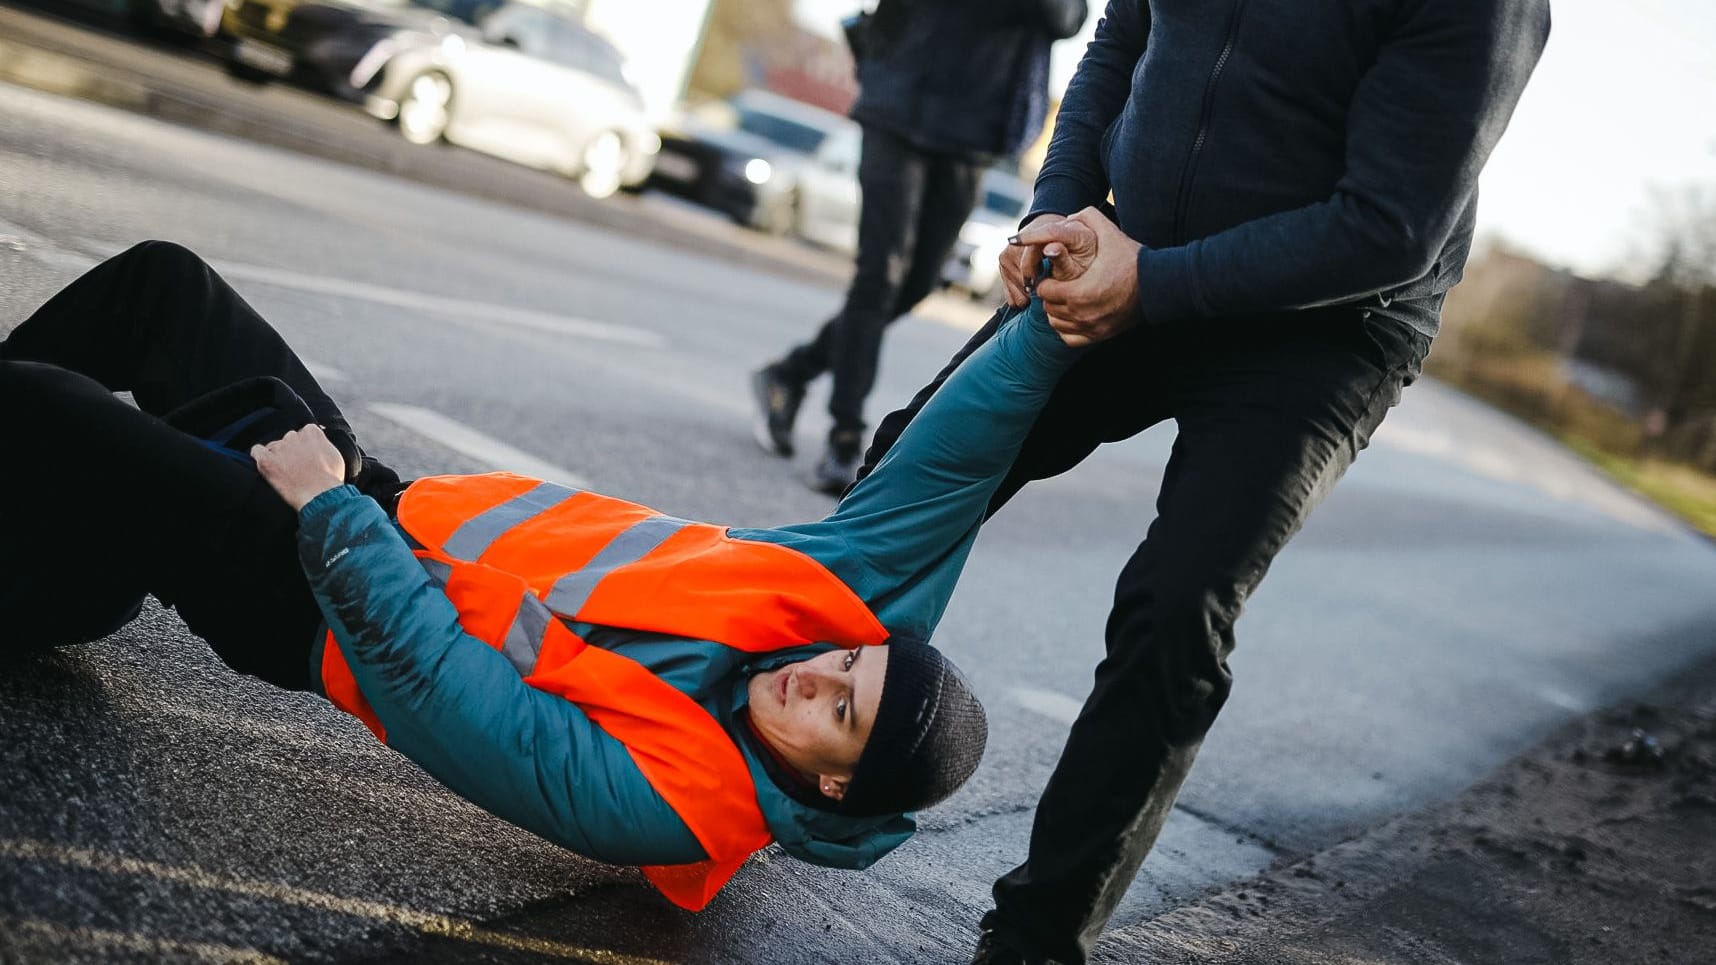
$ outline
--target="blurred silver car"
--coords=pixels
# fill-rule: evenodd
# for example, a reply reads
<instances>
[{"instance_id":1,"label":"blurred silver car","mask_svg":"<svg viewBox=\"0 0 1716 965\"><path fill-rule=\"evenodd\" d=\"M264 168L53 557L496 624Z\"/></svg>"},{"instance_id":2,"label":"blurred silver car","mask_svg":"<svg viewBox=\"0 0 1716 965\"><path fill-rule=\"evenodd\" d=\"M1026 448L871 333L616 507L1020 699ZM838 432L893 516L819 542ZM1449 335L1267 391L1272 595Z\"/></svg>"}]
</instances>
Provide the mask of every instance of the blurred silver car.
<instances>
[{"instance_id":1,"label":"blurred silver car","mask_svg":"<svg viewBox=\"0 0 1716 965\"><path fill-rule=\"evenodd\" d=\"M400 30L380 39L351 67L350 85L365 92L364 108L378 118L395 121L402 136L413 143L428 144L443 140L574 178L590 196L606 197L622 187L639 186L649 175L661 143L646 115L643 99L629 79L621 56L612 45L583 26L576 5L514 1L481 12L474 27L449 16L429 30ZM418 0L418 6L437 7L437 0Z\"/></svg>"},{"instance_id":2,"label":"blurred silver car","mask_svg":"<svg viewBox=\"0 0 1716 965\"><path fill-rule=\"evenodd\" d=\"M978 202L965 224L943 268L942 279L945 284L965 290L975 301L998 301L1003 295L998 262L1007 238L1015 234L1032 196L1032 187L1013 173L1001 168L991 168L985 172L980 182Z\"/></svg>"},{"instance_id":3,"label":"blurred silver car","mask_svg":"<svg viewBox=\"0 0 1716 965\"><path fill-rule=\"evenodd\" d=\"M691 111L662 133L663 144L651 184L663 190L680 194L725 213L735 220L772 234L796 233L810 241L844 250L855 249L858 212L857 168L860 138L860 126L842 115L762 90L747 90L726 101L707 103Z\"/></svg>"}]
</instances>

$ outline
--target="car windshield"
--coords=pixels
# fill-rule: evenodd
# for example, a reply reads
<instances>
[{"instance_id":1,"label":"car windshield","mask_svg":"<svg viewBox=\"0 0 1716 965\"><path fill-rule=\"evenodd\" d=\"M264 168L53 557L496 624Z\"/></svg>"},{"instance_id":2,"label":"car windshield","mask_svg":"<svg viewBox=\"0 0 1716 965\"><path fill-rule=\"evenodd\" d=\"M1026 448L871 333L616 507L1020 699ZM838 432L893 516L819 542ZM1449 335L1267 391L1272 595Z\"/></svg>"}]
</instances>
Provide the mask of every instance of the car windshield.
<instances>
[{"instance_id":1,"label":"car windshield","mask_svg":"<svg viewBox=\"0 0 1716 965\"><path fill-rule=\"evenodd\" d=\"M818 128L790 120L782 116L753 108L740 107L737 112L739 129L766 139L794 151L812 155L829 133Z\"/></svg>"}]
</instances>

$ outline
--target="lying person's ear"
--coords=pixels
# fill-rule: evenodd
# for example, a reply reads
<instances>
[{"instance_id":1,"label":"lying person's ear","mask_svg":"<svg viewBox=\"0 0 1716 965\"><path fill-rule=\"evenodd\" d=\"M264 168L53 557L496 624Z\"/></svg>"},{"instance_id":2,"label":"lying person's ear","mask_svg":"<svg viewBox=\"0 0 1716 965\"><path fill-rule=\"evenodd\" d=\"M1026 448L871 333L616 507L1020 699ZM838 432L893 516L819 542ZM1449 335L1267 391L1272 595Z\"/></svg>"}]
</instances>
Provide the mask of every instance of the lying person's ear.
<instances>
[{"instance_id":1,"label":"lying person's ear","mask_svg":"<svg viewBox=\"0 0 1716 965\"><path fill-rule=\"evenodd\" d=\"M824 774L818 777L818 788L824 796L836 801L842 800L847 792L849 781L849 777L839 777Z\"/></svg>"}]
</instances>

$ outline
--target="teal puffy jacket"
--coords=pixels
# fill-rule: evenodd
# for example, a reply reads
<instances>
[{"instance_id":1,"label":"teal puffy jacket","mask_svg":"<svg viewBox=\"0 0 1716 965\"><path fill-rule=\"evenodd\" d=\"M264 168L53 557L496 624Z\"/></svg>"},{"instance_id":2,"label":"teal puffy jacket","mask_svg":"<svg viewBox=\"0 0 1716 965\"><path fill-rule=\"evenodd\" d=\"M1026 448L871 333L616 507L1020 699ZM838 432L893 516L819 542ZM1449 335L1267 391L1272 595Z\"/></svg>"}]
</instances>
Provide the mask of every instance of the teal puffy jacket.
<instances>
[{"instance_id":1,"label":"teal puffy jacket","mask_svg":"<svg viewBox=\"0 0 1716 965\"><path fill-rule=\"evenodd\" d=\"M528 686L502 654L461 628L455 607L431 581L395 525L374 501L345 485L319 495L300 512L299 551L309 583L366 699L386 728L389 743L461 797L588 858L624 865L687 865L707 857L687 826L646 780L623 745L596 726L575 704ZM848 585L896 637L927 641L941 617L992 495L1059 377L1079 354L1058 340L1035 303L964 363L923 410L879 466L824 520L768 529L732 529L729 537L785 545L812 557ZM577 624L571 628L591 644L631 658L695 700L731 734L750 766L763 816L784 851L819 866L863 869L907 839L916 827L911 815L851 818L794 799L771 757L742 719L749 676L824 651L826 647L801 647L758 655L709 641L668 638L622 628Z\"/></svg>"}]
</instances>

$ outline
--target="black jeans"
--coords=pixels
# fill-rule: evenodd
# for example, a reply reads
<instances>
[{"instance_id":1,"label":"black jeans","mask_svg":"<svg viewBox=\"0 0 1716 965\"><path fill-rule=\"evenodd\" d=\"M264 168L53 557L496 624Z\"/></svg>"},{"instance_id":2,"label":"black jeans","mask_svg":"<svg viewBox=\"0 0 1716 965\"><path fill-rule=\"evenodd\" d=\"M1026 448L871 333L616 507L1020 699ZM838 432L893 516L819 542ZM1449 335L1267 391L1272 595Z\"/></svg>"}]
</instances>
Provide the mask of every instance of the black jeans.
<instances>
[{"instance_id":1,"label":"black jeans","mask_svg":"<svg viewBox=\"0 0 1716 965\"><path fill-rule=\"evenodd\" d=\"M1125 438L1169 418L1179 427L1157 500L1157 517L1119 577L1106 633L1107 655L1037 808L1027 860L994 885L995 908L983 922L1003 943L1038 959L1081 963L1157 837L1202 740L1229 692L1234 622L1273 558L1337 481L1419 371L1429 345L1425 337L1357 309L1339 308L1293 315L1136 329L1092 351L1063 377L989 508L992 514L1027 482L1069 470L1101 443ZM885 418L865 459L868 472L952 369L994 333L1005 312L999 313L909 405Z\"/></svg>"},{"instance_id":2,"label":"black jeans","mask_svg":"<svg viewBox=\"0 0 1716 965\"><path fill-rule=\"evenodd\" d=\"M863 404L875 382L884 328L932 292L940 282L942 267L975 203L984 163L961 156L925 153L896 135L874 127L864 127L859 172L862 199L855 273L840 312L826 322L811 341L795 348L782 359L777 370L785 380L800 385L832 370L833 386L829 408L834 423L831 439L855 455L864 431Z\"/></svg>"},{"instance_id":3,"label":"black jeans","mask_svg":"<svg viewBox=\"0 0 1716 965\"><path fill-rule=\"evenodd\" d=\"M97 266L56 295L0 343L0 448L9 464L0 481L0 628L23 647L45 647L98 639L135 618L145 593L167 604L234 669L295 690L309 685L309 649L321 617L296 559L296 516L255 471L162 422L159 416L198 396L248 377L271 374L294 388L342 450L357 451L347 420L279 335L197 256L177 245L147 241ZM371 460L363 474L371 485L395 476ZM112 395L130 391L136 409Z\"/></svg>"}]
</instances>

